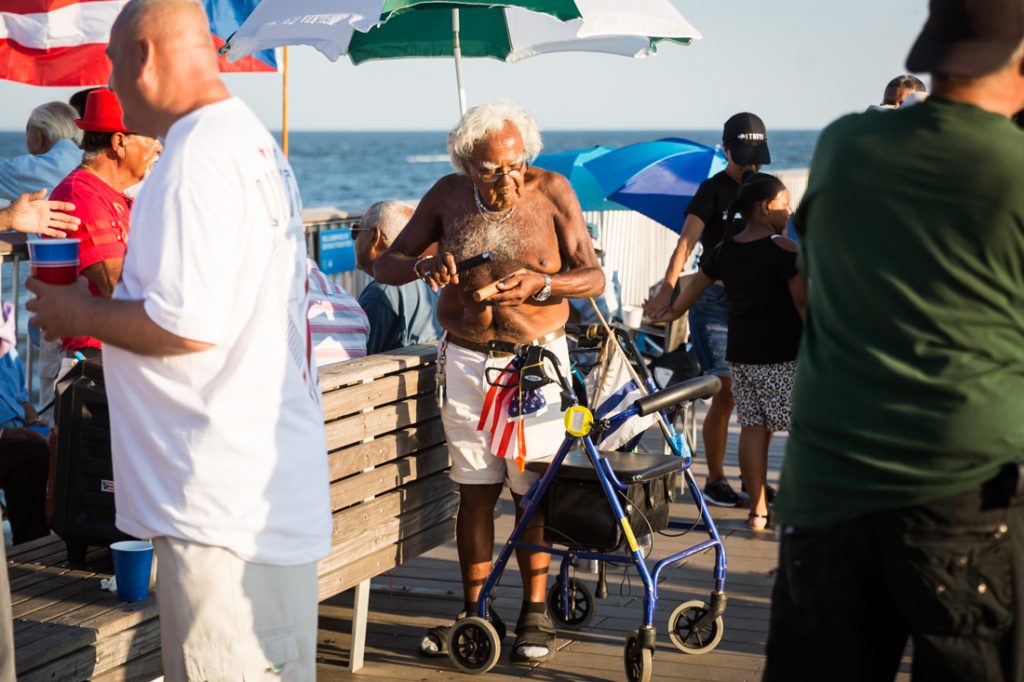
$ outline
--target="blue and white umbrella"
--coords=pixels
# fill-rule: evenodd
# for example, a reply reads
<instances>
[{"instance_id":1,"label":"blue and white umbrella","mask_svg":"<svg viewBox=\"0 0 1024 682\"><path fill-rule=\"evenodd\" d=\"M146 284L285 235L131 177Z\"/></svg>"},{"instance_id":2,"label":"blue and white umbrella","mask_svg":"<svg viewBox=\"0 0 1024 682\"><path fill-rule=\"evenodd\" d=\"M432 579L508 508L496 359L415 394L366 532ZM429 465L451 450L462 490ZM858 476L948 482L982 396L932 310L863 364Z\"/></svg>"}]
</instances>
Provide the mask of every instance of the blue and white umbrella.
<instances>
[{"instance_id":1,"label":"blue and white umbrella","mask_svg":"<svg viewBox=\"0 0 1024 682\"><path fill-rule=\"evenodd\" d=\"M723 153L715 148L680 138L666 138L659 140L634 144L604 154L584 162L584 166L600 185L607 199L647 216L677 233L681 231L685 211L702 181L726 167L727 162Z\"/></svg>"},{"instance_id":2,"label":"blue and white umbrella","mask_svg":"<svg viewBox=\"0 0 1024 682\"><path fill-rule=\"evenodd\" d=\"M584 211L622 210L626 208L608 200L602 187L584 163L588 162L615 150L611 148L599 145L591 148L565 152L542 154L533 161L534 166L562 174L570 181Z\"/></svg>"}]
</instances>

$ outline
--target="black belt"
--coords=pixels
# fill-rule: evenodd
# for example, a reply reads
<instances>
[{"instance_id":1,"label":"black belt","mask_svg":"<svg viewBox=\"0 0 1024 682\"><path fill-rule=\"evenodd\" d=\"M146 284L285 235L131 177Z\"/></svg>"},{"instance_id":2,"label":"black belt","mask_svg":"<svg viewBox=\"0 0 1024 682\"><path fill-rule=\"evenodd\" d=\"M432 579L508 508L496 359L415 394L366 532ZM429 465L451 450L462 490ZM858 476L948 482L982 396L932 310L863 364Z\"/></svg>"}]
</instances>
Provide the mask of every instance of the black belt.
<instances>
[{"instance_id":1,"label":"black belt","mask_svg":"<svg viewBox=\"0 0 1024 682\"><path fill-rule=\"evenodd\" d=\"M445 338L446 342L459 347L476 352L484 353L493 356L508 356L513 354L494 350L488 347L486 343L479 343L460 338L448 333ZM543 346L548 344L564 336L565 332L564 328L558 328L538 338L524 343L524 345Z\"/></svg>"}]
</instances>

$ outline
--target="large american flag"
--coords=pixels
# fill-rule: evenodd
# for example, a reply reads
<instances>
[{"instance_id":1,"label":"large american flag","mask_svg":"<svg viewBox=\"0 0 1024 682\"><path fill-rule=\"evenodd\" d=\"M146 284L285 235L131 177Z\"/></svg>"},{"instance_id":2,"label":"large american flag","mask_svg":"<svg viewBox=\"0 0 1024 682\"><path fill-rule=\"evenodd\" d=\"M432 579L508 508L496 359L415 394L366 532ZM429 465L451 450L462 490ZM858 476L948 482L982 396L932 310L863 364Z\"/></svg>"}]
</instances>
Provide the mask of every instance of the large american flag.
<instances>
[{"instance_id":1,"label":"large american flag","mask_svg":"<svg viewBox=\"0 0 1024 682\"><path fill-rule=\"evenodd\" d=\"M0 78L36 85L55 86L85 86L106 84L111 66L105 54L111 25L127 0L0 0ZM260 0L202 0L210 20L215 47L219 48L253 10ZM273 51L265 51L232 63L220 56L221 71L276 71L276 63Z\"/></svg>"}]
</instances>

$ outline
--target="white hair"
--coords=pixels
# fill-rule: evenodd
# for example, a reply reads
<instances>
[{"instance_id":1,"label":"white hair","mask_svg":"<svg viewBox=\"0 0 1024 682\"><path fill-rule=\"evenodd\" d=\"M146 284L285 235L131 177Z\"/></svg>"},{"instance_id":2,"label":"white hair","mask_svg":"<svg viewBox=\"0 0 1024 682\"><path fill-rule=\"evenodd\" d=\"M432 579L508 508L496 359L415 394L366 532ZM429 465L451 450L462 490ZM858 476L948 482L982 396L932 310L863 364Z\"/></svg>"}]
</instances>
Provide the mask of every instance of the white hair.
<instances>
[{"instance_id":1,"label":"white hair","mask_svg":"<svg viewBox=\"0 0 1024 682\"><path fill-rule=\"evenodd\" d=\"M82 139L83 131L76 125L75 121L78 117L77 111L68 104L60 101L53 101L41 105L32 110L28 119L27 128L35 128L42 134L48 147L63 139L70 139L78 145Z\"/></svg>"},{"instance_id":2,"label":"white hair","mask_svg":"<svg viewBox=\"0 0 1024 682\"><path fill-rule=\"evenodd\" d=\"M408 222L413 210L412 206L404 202L395 200L388 200L374 203L364 213L359 222L361 228L368 228L375 227L379 229L386 245L391 245Z\"/></svg>"},{"instance_id":3,"label":"white hair","mask_svg":"<svg viewBox=\"0 0 1024 682\"><path fill-rule=\"evenodd\" d=\"M519 105L507 99L501 99L494 102L480 105L469 109L456 126L448 135L448 149L452 167L460 174L466 174L466 165L475 146L488 135L504 128L507 124L511 124L517 128L522 138L526 162L532 162L539 154L543 146L539 129L533 117Z\"/></svg>"}]
</instances>

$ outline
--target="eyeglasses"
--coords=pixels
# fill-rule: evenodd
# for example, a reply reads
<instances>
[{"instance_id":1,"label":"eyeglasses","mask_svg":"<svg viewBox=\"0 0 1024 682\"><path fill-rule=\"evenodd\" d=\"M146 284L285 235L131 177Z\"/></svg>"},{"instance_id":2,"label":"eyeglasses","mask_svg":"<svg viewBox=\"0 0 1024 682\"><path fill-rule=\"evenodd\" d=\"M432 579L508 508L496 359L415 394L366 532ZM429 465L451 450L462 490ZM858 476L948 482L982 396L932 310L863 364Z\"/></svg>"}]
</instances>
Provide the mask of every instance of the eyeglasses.
<instances>
[{"instance_id":1,"label":"eyeglasses","mask_svg":"<svg viewBox=\"0 0 1024 682\"><path fill-rule=\"evenodd\" d=\"M507 176L515 180L522 177L527 166L527 162L524 159L517 164L509 167L490 168L485 169L477 168L475 169L480 181L486 184L493 184L497 182L502 178Z\"/></svg>"}]
</instances>

